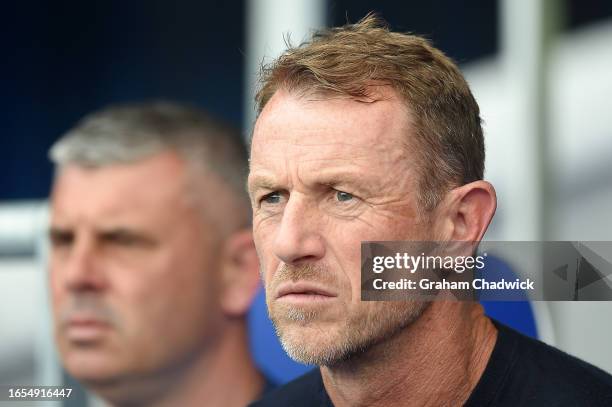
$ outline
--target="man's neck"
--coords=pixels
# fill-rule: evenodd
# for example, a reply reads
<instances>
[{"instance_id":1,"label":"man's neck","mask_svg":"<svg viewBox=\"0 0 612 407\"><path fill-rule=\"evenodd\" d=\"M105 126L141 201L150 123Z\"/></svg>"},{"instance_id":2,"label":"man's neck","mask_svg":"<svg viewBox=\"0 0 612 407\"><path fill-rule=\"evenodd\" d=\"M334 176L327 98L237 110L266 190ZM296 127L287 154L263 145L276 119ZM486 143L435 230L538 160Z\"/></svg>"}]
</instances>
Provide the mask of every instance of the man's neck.
<instances>
[{"instance_id":1,"label":"man's neck","mask_svg":"<svg viewBox=\"0 0 612 407\"><path fill-rule=\"evenodd\" d=\"M243 407L260 396L265 384L265 380L254 364L248 349L247 334L245 324L236 323L226 329L225 334L210 347L179 368L174 369L170 373L122 384L108 389L99 389L101 394L115 407L144 405L153 407L196 406L214 406Z\"/></svg>"},{"instance_id":2,"label":"man's neck","mask_svg":"<svg viewBox=\"0 0 612 407\"><path fill-rule=\"evenodd\" d=\"M320 367L325 387L335 407L354 406L380 406L421 405L425 406L452 405L462 405L469 397L483 373L495 344L497 332L493 324L484 314L481 306L474 303L448 302L433 302L415 322L395 336L375 346L363 354L333 366Z\"/></svg>"}]
</instances>

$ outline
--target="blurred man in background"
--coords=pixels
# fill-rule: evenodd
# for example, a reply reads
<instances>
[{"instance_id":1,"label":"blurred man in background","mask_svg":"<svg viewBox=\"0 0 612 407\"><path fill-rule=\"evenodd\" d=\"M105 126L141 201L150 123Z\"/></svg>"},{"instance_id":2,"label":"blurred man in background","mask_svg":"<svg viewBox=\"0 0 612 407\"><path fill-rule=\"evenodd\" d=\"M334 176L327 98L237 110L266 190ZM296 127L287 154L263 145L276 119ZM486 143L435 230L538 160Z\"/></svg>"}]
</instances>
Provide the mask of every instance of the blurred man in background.
<instances>
[{"instance_id":1,"label":"blurred man in background","mask_svg":"<svg viewBox=\"0 0 612 407\"><path fill-rule=\"evenodd\" d=\"M256 368L249 354L245 316L258 287L258 263L251 236L249 203L244 188L246 169L246 152L237 133L198 110L169 103L155 103L112 107L87 117L53 146L50 153L57 169L51 200L51 281L57 346L64 366L71 375L112 405L181 406L242 406L261 395L267 382Z\"/></svg>"}]
</instances>

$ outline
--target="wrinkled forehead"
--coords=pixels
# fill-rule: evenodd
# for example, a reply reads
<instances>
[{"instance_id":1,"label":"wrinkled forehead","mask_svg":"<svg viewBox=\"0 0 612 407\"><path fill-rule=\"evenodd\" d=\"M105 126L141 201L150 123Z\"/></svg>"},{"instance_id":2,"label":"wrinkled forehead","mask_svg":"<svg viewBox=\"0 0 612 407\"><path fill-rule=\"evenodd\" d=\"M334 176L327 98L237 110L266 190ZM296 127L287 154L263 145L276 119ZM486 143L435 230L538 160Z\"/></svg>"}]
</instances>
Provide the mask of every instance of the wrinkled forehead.
<instances>
[{"instance_id":1,"label":"wrinkled forehead","mask_svg":"<svg viewBox=\"0 0 612 407\"><path fill-rule=\"evenodd\" d=\"M322 95L301 95L280 90L272 97L259 116L254 129L251 150L251 165L257 165L260 160L281 157L288 159L306 158L310 153L320 157L329 156L339 158L354 154L361 155L365 153L384 153L391 149L401 148L408 139L411 129L410 113L404 103L392 92L387 92L372 100L357 100L344 97L333 97Z\"/></svg>"}]
</instances>

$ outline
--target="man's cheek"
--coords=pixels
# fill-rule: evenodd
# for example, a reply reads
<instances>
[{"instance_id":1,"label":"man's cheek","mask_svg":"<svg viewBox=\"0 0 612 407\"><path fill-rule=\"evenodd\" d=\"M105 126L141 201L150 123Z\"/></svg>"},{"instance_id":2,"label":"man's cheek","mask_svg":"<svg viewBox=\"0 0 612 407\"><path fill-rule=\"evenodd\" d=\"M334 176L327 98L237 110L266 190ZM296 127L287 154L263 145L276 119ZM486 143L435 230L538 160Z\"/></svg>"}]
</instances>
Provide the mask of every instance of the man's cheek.
<instances>
[{"instance_id":1,"label":"man's cheek","mask_svg":"<svg viewBox=\"0 0 612 407\"><path fill-rule=\"evenodd\" d=\"M274 255L274 244L277 234L277 229L273 227L262 227L264 226L254 229L254 241L256 248L257 252L261 262L265 262L270 260Z\"/></svg>"},{"instance_id":2,"label":"man's cheek","mask_svg":"<svg viewBox=\"0 0 612 407\"><path fill-rule=\"evenodd\" d=\"M256 248L258 252L262 251L267 242L271 240L273 237L270 231L260 222L254 222L253 227L253 237Z\"/></svg>"},{"instance_id":3,"label":"man's cheek","mask_svg":"<svg viewBox=\"0 0 612 407\"><path fill-rule=\"evenodd\" d=\"M61 282L53 279L51 281L51 288L50 292L51 296L51 304L55 315L59 315L61 309L66 301L67 294L67 290L66 290Z\"/></svg>"},{"instance_id":4,"label":"man's cheek","mask_svg":"<svg viewBox=\"0 0 612 407\"><path fill-rule=\"evenodd\" d=\"M267 241L262 238L261 234L254 234L254 242L261 270L266 270L266 265L268 262L268 257L270 256L271 252L267 245Z\"/></svg>"},{"instance_id":5,"label":"man's cheek","mask_svg":"<svg viewBox=\"0 0 612 407\"><path fill-rule=\"evenodd\" d=\"M262 262L263 278L263 282L266 287L270 286L273 280L275 274L279 267L279 261L273 258L269 258L268 261Z\"/></svg>"}]
</instances>

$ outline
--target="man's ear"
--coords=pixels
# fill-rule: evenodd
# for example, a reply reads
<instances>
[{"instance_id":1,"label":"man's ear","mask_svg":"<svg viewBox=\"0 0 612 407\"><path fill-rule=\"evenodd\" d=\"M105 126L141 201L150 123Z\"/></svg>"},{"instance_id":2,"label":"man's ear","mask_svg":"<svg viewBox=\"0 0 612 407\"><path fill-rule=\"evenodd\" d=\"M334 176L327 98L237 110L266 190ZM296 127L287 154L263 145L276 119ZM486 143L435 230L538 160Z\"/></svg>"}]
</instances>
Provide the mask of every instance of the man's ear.
<instances>
[{"instance_id":1,"label":"man's ear","mask_svg":"<svg viewBox=\"0 0 612 407\"><path fill-rule=\"evenodd\" d=\"M451 228L448 238L453 241L469 241L476 242L482 239L491 221L496 209L497 203L495 188L488 182L480 180L459 187L452 190L449 194L445 210L448 222Z\"/></svg>"},{"instance_id":2,"label":"man's ear","mask_svg":"<svg viewBox=\"0 0 612 407\"><path fill-rule=\"evenodd\" d=\"M230 235L225 241L222 252L221 270L222 276L222 281L221 306L226 315L230 317L239 317L243 316L247 313L259 287L259 263L253 239L251 230L244 229Z\"/></svg>"}]
</instances>

